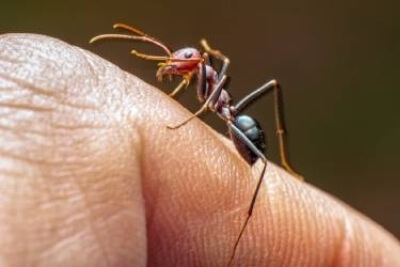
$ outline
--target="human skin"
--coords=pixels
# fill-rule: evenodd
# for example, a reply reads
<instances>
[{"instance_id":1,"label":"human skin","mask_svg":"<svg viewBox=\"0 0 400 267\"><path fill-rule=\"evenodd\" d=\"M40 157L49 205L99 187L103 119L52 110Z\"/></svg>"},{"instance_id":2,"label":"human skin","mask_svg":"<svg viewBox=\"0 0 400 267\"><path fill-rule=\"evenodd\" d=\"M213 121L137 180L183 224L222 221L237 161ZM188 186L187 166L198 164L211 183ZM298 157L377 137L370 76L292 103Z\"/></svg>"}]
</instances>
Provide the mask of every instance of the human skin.
<instances>
[{"instance_id":1,"label":"human skin","mask_svg":"<svg viewBox=\"0 0 400 267\"><path fill-rule=\"evenodd\" d=\"M191 114L164 93L91 53L58 40L44 36L23 34L0 35L0 266L226 266L236 238L244 218L262 166L260 161L252 168L240 157L230 142L196 118L178 130L169 130L165 127L180 121ZM252 217L239 246L233 266L400 266L400 243L381 227L336 199L304 182L300 182L270 162Z\"/></svg>"}]
</instances>

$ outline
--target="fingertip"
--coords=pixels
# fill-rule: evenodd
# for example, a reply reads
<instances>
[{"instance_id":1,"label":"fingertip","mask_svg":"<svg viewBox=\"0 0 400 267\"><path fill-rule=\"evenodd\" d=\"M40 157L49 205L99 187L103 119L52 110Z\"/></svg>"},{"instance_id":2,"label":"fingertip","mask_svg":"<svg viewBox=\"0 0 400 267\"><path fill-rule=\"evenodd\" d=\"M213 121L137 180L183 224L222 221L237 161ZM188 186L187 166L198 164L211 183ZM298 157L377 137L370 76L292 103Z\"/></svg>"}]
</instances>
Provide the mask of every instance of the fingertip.
<instances>
[{"instance_id":1,"label":"fingertip","mask_svg":"<svg viewBox=\"0 0 400 267\"><path fill-rule=\"evenodd\" d=\"M308 184L290 178L288 174L270 163L266 176L265 191L260 197L252 222L237 254L236 261L239 267L243 263L258 266L265 266L273 263L279 266L397 266L400 257L398 241L383 229L368 219L333 197Z\"/></svg>"}]
</instances>

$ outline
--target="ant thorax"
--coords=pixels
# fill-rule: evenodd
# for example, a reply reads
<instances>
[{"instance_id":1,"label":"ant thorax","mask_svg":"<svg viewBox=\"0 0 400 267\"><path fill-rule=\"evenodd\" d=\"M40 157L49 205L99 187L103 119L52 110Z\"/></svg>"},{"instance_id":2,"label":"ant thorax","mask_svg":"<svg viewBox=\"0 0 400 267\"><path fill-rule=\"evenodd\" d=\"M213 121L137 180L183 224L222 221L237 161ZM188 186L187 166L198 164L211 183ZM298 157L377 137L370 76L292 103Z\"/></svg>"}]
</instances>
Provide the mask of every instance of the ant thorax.
<instances>
[{"instance_id":1,"label":"ant thorax","mask_svg":"<svg viewBox=\"0 0 400 267\"><path fill-rule=\"evenodd\" d=\"M213 91L215 87L218 82L218 74L211 66L207 65L205 65L205 79L204 77L202 64L198 64L197 77L197 87L196 85L197 96L200 102L202 102L202 103L206 101ZM205 86L203 83L205 80Z\"/></svg>"},{"instance_id":2,"label":"ant thorax","mask_svg":"<svg viewBox=\"0 0 400 267\"><path fill-rule=\"evenodd\" d=\"M222 107L218 113L218 115L222 117L222 119L226 120L227 121L232 121L234 120L234 116L232 112L230 107L229 106L226 106Z\"/></svg>"},{"instance_id":3,"label":"ant thorax","mask_svg":"<svg viewBox=\"0 0 400 267\"><path fill-rule=\"evenodd\" d=\"M224 89L222 89L217 101L215 105L215 109L218 113L225 114L227 116L223 115L228 119L235 115L233 113L232 115L231 104L232 99L229 93Z\"/></svg>"}]
</instances>

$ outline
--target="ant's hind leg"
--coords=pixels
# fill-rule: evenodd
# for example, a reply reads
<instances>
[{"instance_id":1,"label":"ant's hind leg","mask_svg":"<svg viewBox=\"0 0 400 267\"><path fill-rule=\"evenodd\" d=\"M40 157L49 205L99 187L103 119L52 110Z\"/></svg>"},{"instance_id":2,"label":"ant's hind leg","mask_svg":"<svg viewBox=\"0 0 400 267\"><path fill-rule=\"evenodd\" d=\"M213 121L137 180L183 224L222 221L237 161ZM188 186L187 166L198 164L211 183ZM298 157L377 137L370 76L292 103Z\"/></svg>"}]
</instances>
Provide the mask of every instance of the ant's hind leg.
<instances>
[{"instance_id":1,"label":"ant's hind leg","mask_svg":"<svg viewBox=\"0 0 400 267\"><path fill-rule=\"evenodd\" d=\"M242 237L250 219L253 213L254 207L264 178L267 165L267 160L265 156L243 132L231 122L228 122L228 126L232 134L234 135L250 150L264 163L263 168L258 179L257 184L250 202L249 208L247 212L247 216L241 228L238 236L235 242L231 255L229 262L227 266L231 266L233 262L239 243Z\"/></svg>"},{"instance_id":2,"label":"ant's hind leg","mask_svg":"<svg viewBox=\"0 0 400 267\"><path fill-rule=\"evenodd\" d=\"M282 105L283 101L282 94L282 90L279 84L276 80L272 80L253 91L242 99L235 106L235 112L238 113L245 109L245 108L265 94L273 90L274 92L274 108L276 127L276 131L278 139L280 157L282 166L290 173L300 180L303 180L303 177L294 170L289 162L287 154L287 148L285 132L284 123L284 117Z\"/></svg>"}]
</instances>

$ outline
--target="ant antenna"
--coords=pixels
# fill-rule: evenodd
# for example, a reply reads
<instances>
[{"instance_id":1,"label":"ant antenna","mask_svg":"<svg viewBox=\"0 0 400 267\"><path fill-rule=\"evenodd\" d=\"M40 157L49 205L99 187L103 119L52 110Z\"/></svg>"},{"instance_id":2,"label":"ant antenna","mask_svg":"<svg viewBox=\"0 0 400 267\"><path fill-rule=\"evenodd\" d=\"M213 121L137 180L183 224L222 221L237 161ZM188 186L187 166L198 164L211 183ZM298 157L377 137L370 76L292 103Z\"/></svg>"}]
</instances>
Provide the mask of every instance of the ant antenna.
<instances>
[{"instance_id":1,"label":"ant antenna","mask_svg":"<svg viewBox=\"0 0 400 267\"><path fill-rule=\"evenodd\" d=\"M200 59L180 59L174 58L172 52L167 46L157 39L135 28L125 24L121 23L117 23L113 25L113 29L123 29L134 33L139 36L124 34L104 34L98 35L92 38L88 43L93 43L105 39L120 39L133 40L147 42L151 43L163 49L169 56L162 56L146 54L137 52L136 50L132 50L131 54L137 57L147 60L163 61L178 62L201 62L205 59L198 60Z\"/></svg>"},{"instance_id":2,"label":"ant antenna","mask_svg":"<svg viewBox=\"0 0 400 267\"><path fill-rule=\"evenodd\" d=\"M100 40L105 39L124 39L135 40L152 43L153 44L163 49L168 55L170 58L172 55L172 53L170 49L164 44L162 42L151 36L146 34L143 32L133 27L120 23L118 23L113 25L114 30L115 29L123 29L134 33L138 35L138 36L133 35L121 34L104 34L96 36L89 41L89 43L93 43Z\"/></svg>"}]
</instances>

